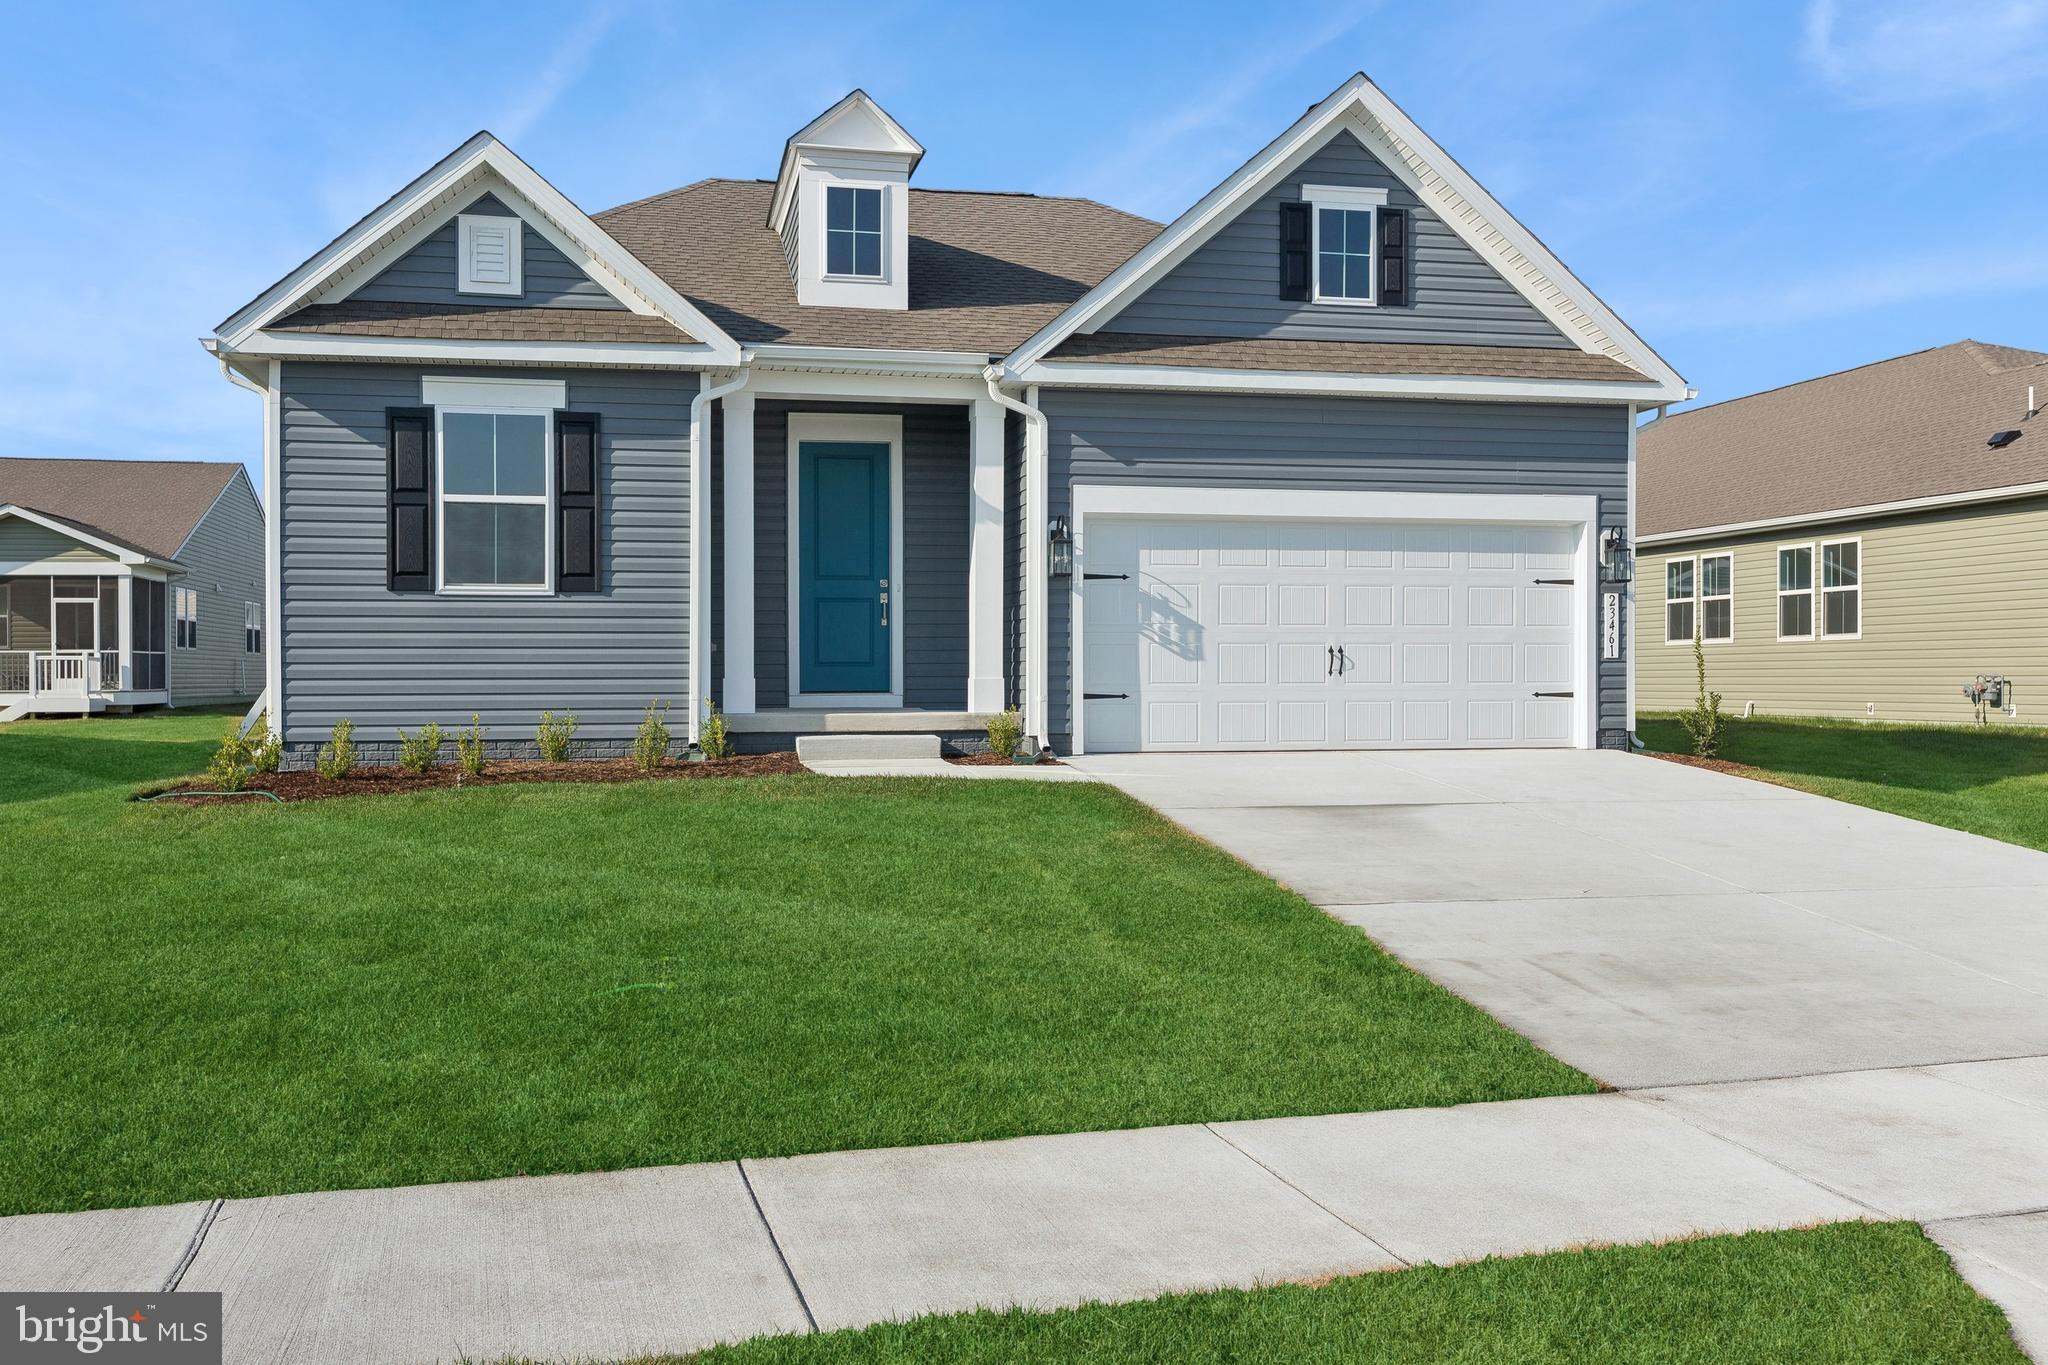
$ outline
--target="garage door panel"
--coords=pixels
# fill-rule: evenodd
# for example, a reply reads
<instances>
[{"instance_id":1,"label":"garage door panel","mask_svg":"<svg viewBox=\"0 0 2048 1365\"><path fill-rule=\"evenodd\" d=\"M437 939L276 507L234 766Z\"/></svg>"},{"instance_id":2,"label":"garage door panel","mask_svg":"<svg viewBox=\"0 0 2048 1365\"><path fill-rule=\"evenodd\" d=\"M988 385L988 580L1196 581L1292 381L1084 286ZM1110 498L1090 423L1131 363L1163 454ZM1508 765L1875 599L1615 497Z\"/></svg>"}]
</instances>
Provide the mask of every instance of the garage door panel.
<instances>
[{"instance_id":1,"label":"garage door panel","mask_svg":"<svg viewBox=\"0 0 2048 1365\"><path fill-rule=\"evenodd\" d=\"M1575 591L1569 585L1532 583L1532 577L1571 577L1578 537L1575 529L1446 523L1182 522L1134 520L1091 530L1090 572L1134 572L1133 580L1086 580L1084 622L1088 692L1131 694L1085 702L1087 746L1097 750L1569 744L1576 714L1571 700L1530 695L1572 688ZM1104 547L1131 571L1097 558Z\"/></svg>"}]
</instances>

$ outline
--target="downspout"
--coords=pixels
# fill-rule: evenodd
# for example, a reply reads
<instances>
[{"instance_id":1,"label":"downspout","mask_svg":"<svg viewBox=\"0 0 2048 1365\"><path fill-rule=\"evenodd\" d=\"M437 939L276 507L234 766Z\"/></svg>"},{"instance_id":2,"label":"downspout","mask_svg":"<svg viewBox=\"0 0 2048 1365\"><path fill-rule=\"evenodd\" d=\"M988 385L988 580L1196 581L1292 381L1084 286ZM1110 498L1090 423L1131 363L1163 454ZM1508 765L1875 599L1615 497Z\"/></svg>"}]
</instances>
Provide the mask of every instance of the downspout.
<instances>
[{"instance_id":1,"label":"downspout","mask_svg":"<svg viewBox=\"0 0 2048 1365\"><path fill-rule=\"evenodd\" d=\"M225 353L215 349L212 342L203 342L215 358L225 379L257 395L262 404L264 427L264 473L266 485L262 502L265 515L264 687L241 721L241 733L247 733L259 714L268 713L271 733L282 741L283 727L281 697L272 697L272 660L284 647L280 630L282 589L278 546L281 540L281 498L276 484L281 478L281 460L273 460L273 443L280 439L271 387L257 384L231 366ZM167 650L166 690L170 684ZM275 377L275 362L270 362L271 372Z\"/></svg>"},{"instance_id":2,"label":"downspout","mask_svg":"<svg viewBox=\"0 0 2048 1365\"><path fill-rule=\"evenodd\" d=\"M699 608L707 605L711 579L709 529L711 518L705 502L710 486L709 403L744 388L751 376L742 354L742 366L731 380L713 387L702 387L692 401L690 413L691 454L688 481L690 508L690 581L687 618L688 662L688 743L694 747L698 742L706 697L704 686L710 665L710 611Z\"/></svg>"},{"instance_id":3,"label":"downspout","mask_svg":"<svg viewBox=\"0 0 2048 1365\"><path fill-rule=\"evenodd\" d=\"M983 370L990 399L1025 420L1025 452L1026 524L1019 530L1028 552L1024 593L1026 610L1025 683L1027 729L1041 750L1050 746L1047 646L1051 586L1047 562L1048 488L1047 423L1044 414L1035 405L1006 396L998 386L1004 370L997 364Z\"/></svg>"}]
</instances>

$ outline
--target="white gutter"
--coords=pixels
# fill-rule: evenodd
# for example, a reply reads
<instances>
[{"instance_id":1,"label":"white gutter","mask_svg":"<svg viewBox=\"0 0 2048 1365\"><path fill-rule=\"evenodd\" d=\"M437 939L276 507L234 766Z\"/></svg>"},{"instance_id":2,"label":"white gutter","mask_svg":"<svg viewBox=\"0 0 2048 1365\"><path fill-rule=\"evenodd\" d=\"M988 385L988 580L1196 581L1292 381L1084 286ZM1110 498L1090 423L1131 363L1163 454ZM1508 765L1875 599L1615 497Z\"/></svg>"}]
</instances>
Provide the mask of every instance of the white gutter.
<instances>
[{"instance_id":1,"label":"white gutter","mask_svg":"<svg viewBox=\"0 0 2048 1365\"><path fill-rule=\"evenodd\" d=\"M1706 538L1718 538L1772 529L1834 523L2048 495L2048 480L1992 489L1919 498L1651 534L1642 536L1637 543L1646 546L1667 545Z\"/></svg>"},{"instance_id":2,"label":"white gutter","mask_svg":"<svg viewBox=\"0 0 2048 1365\"><path fill-rule=\"evenodd\" d=\"M710 612L707 607L711 581L709 528L711 519L706 503L710 489L709 403L744 388L751 372L742 367L731 380L714 387L701 387L690 406L690 461L688 483L690 506L690 576L686 635L689 653L687 698L689 715L686 734L689 743L695 745L699 738L706 695L704 683L710 668Z\"/></svg>"},{"instance_id":3,"label":"white gutter","mask_svg":"<svg viewBox=\"0 0 2048 1365\"><path fill-rule=\"evenodd\" d=\"M1024 594L1027 616L1025 651L1027 728L1042 749L1050 743L1047 658L1051 585L1047 562L1047 539L1049 492L1047 420L1035 404L1035 389L1026 391L1031 402L1022 402L1005 395L998 386L1004 370L998 365L986 366L983 375L990 398L1026 421L1025 480L1027 509L1021 533L1028 551Z\"/></svg>"}]
</instances>

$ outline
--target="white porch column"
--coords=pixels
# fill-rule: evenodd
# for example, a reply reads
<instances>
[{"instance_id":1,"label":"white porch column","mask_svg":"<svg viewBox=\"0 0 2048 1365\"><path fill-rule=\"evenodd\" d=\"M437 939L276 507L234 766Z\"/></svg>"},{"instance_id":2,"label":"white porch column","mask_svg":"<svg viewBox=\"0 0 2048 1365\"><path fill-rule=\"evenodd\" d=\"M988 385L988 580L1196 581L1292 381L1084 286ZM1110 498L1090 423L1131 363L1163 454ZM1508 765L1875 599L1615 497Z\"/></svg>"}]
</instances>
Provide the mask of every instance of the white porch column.
<instances>
[{"instance_id":1,"label":"white porch column","mask_svg":"<svg viewBox=\"0 0 2048 1365\"><path fill-rule=\"evenodd\" d=\"M754 598L755 586L755 394L742 390L720 399L723 416L723 560L724 578L723 711L729 715L753 714L756 709Z\"/></svg>"},{"instance_id":2,"label":"white porch column","mask_svg":"<svg viewBox=\"0 0 2048 1365\"><path fill-rule=\"evenodd\" d=\"M968 669L967 710L976 713L995 713L1004 708L1004 428L1005 409L990 399L976 399L971 406L971 516L968 585Z\"/></svg>"},{"instance_id":3,"label":"white porch column","mask_svg":"<svg viewBox=\"0 0 2048 1365\"><path fill-rule=\"evenodd\" d=\"M117 690L127 690L132 687L133 639L132 635L134 578L131 574L123 574L117 579L118 645Z\"/></svg>"}]
</instances>

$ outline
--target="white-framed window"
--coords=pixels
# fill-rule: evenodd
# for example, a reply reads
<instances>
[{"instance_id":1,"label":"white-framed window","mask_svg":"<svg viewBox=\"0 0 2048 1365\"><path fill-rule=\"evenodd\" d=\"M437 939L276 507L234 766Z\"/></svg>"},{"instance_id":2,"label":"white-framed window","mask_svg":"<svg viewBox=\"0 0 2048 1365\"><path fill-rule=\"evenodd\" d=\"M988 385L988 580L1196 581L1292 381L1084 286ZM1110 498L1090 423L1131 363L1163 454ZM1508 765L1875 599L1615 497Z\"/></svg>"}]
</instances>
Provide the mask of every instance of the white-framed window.
<instances>
[{"instance_id":1,"label":"white-framed window","mask_svg":"<svg viewBox=\"0 0 2048 1365\"><path fill-rule=\"evenodd\" d=\"M463 214L458 216L458 293L518 296L523 293L523 220L511 217Z\"/></svg>"},{"instance_id":2,"label":"white-framed window","mask_svg":"<svg viewBox=\"0 0 2048 1365\"><path fill-rule=\"evenodd\" d=\"M1692 557L1666 560L1666 640L1667 644L1690 643L1694 637L1697 603L1696 562Z\"/></svg>"},{"instance_id":3,"label":"white-framed window","mask_svg":"<svg viewBox=\"0 0 2048 1365\"><path fill-rule=\"evenodd\" d=\"M551 496L553 472L550 411L515 409L437 408L439 582L444 591L542 593L549 591L549 567L552 562Z\"/></svg>"},{"instance_id":4,"label":"white-framed window","mask_svg":"<svg viewBox=\"0 0 2048 1365\"><path fill-rule=\"evenodd\" d=\"M1376 301L1377 210L1387 202L1387 191L1367 188L1305 185L1303 193L1311 208L1311 243L1314 277L1313 297L1316 302L1371 306Z\"/></svg>"},{"instance_id":5,"label":"white-framed window","mask_svg":"<svg viewBox=\"0 0 2048 1365\"><path fill-rule=\"evenodd\" d=\"M884 192L880 187L829 185L825 187L826 226L825 241L825 275L848 278L879 279L884 275Z\"/></svg>"},{"instance_id":6,"label":"white-framed window","mask_svg":"<svg viewBox=\"0 0 2048 1365\"><path fill-rule=\"evenodd\" d=\"M199 595L196 589L178 587L174 594L175 623L174 642L178 649L193 649L198 645Z\"/></svg>"},{"instance_id":7,"label":"white-framed window","mask_svg":"<svg viewBox=\"0 0 2048 1365\"><path fill-rule=\"evenodd\" d=\"M1706 643L1731 642L1734 637L1733 594L1733 553L1702 555L1699 560L1700 636Z\"/></svg>"},{"instance_id":8,"label":"white-framed window","mask_svg":"<svg viewBox=\"0 0 2048 1365\"><path fill-rule=\"evenodd\" d=\"M1819 543L1819 604L1817 614L1820 634L1826 638L1860 638L1862 573L1859 537Z\"/></svg>"},{"instance_id":9,"label":"white-framed window","mask_svg":"<svg viewBox=\"0 0 2048 1365\"><path fill-rule=\"evenodd\" d=\"M245 614L244 639L245 653L252 654L260 654L263 649L263 617L261 604L256 602L245 602Z\"/></svg>"},{"instance_id":10,"label":"white-framed window","mask_svg":"<svg viewBox=\"0 0 2048 1365\"><path fill-rule=\"evenodd\" d=\"M1808 544L1778 547L1778 620L1777 635L1780 640L1811 640L1815 634L1814 603L1814 545Z\"/></svg>"}]
</instances>

